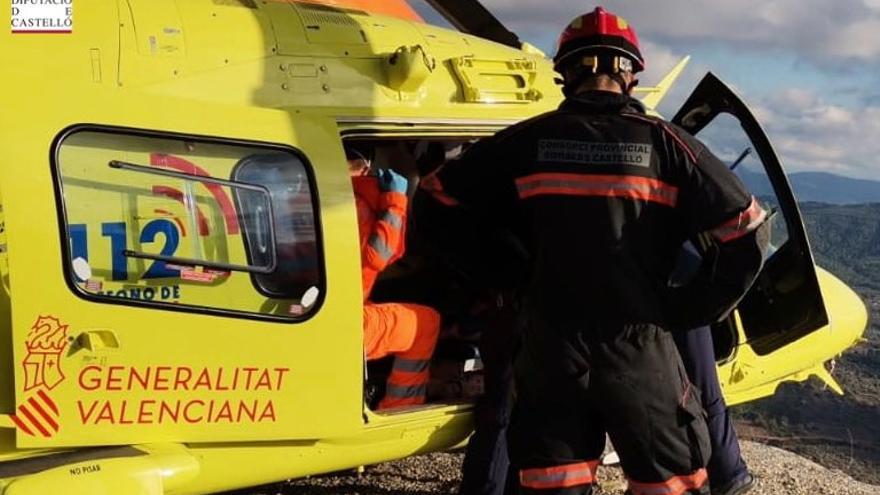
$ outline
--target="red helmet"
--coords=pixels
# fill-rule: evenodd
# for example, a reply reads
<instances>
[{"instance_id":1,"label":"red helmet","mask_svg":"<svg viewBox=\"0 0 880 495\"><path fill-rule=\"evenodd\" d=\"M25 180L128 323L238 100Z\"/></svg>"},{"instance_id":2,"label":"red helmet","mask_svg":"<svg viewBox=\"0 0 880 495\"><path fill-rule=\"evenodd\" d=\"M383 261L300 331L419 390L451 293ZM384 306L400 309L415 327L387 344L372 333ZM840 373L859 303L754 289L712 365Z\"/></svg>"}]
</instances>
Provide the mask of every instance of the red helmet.
<instances>
[{"instance_id":1,"label":"red helmet","mask_svg":"<svg viewBox=\"0 0 880 495\"><path fill-rule=\"evenodd\" d=\"M634 29L622 18L597 6L594 11L575 18L567 27L560 36L557 47L557 53L554 59L554 67L558 70L568 62L574 61L571 57L577 54L592 55L607 53L613 56L622 56L631 62L633 73L645 70L645 61L640 52L638 38ZM614 62L614 68L618 68L618 63ZM626 66L619 69L627 70Z\"/></svg>"}]
</instances>

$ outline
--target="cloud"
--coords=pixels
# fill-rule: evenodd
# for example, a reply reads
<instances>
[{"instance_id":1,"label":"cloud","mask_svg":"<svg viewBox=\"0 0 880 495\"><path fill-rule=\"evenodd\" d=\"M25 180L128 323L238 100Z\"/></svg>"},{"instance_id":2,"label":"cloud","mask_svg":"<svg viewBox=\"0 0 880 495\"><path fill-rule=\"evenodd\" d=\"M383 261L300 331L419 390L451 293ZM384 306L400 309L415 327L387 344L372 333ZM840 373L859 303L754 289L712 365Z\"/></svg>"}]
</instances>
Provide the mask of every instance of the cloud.
<instances>
[{"instance_id":1,"label":"cloud","mask_svg":"<svg viewBox=\"0 0 880 495\"><path fill-rule=\"evenodd\" d=\"M603 5L621 15L635 25L641 37L682 49L699 42L721 43L725 46L757 50L782 50L795 53L820 65L839 64L853 60L867 61L880 64L880 1L880 0L840 0L833 2L825 0L739 0L735 2L720 0L663 0L606 0ZM560 0L553 2L537 2L533 0L483 0L484 4L512 29L528 39L535 39L542 43L554 38L570 19L588 9L582 1Z\"/></svg>"},{"instance_id":2,"label":"cloud","mask_svg":"<svg viewBox=\"0 0 880 495\"><path fill-rule=\"evenodd\" d=\"M785 90L779 95L778 104L789 107L797 108L814 107L819 105L819 98L817 94L811 90L802 88L790 88Z\"/></svg>"},{"instance_id":3,"label":"cloud","mask_svg":"<svg viewBox=\"0 0 880 495\"><path fill-rule=\"evenodd\" d=\"M827 103L821 96L806 88L790 88L777 97L760 99L753 109L765 128L788 172L797 171L823 171L858 177L877 179L876 157L880 155L880 106L870 106L859 109L854 109Z\"/></svg>"},{"instance_id":4,"label":"cloud","mask_svg":"<svg viewBox=\"0 0 880 495\"><path fill-rule=\"evenodd\" d=\"M779 54L781 59L806 61L823 73L825 91L848 92L863 106L858 108L831 103L817 93L821 75L801 82L805 87L791 87L772 92L761 91L751 84L753 92L744 96L768 132L788 170L824 171L876 179L875 157L880 156L880 93L867 85L861 86L839 75L853 67L873 69L875 80L880 80L880 0L741 0L734 2L719 0L604 0L605 7L625 17L638 31L649 67L642 80L652 85L683 55L702 45L725 47L734 57L747 60L749 56ZM544 40L545 45L574 17L590 7L579 0L537 2L533 0L483 0L487 7L512 29L527 39ZM661 107L662 112L671 116L708 67L692 63ZM724 142L725 153L735 156L741 151L740 143ZM780 63L780 71L791 70Z\"/></svg>"},{"instance_id":5,"label":"cloud","mask_svg":"<svg viewBox=\"0 0 880 495\"><path fill-rule=\"evenodd\" d=\"M834 55L857 59L876 61L880 56L880 19L876 18L871 18L856 22L844 27L830 36L825 48L829 55Z\"/></svg>"},{"instance_id":6,"label":"cloud","mask_svg":"<svg viewBox=\"0 0 880 495\"><path fill-rule=\"evenodd\" d=\"M671 48L655 43L648 41L642 43L642 49L643 55L648 62L645 72L639 76L641 79L653 83L660 80L666 74L678 63L685 54Z\"/></svg>"},{"instance_id":7,"label":"cloud","mask_svg":"<svg viewBox=\"0 0 880 495\"><path fill-rule=\"evenodd\" d=\"M856 110L828 103L818 94L808 88L791 88L773 97L757 98L753 95L745 95L745 99L754 102L748 105L767 133L773 146L787 173L806 171L819 171L876 180L878 175L874 157L880 156L880 105ZM736 159L744 149L752 146L738 122L729 115L722 114L697 135L721 159L729 163ZM746 166L758 166L751 158L745 162Z\"/></svg>"}]
</instances>

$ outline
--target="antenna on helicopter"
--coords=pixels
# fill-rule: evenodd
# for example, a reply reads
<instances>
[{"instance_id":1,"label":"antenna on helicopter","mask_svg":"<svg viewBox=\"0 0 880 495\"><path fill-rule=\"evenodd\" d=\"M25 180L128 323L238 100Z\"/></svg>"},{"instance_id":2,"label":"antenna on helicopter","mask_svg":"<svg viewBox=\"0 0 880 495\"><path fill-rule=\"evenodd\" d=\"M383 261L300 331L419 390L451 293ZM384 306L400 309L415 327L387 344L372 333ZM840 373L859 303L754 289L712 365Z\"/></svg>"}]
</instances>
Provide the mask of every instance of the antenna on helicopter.
<instances>
[{"instance_id":1,"label":"antenna on helicopter","mask_svg":"<svg viewBox=\"0 0 880 495\"><path fill-rule=\"evenodd\" d=\"M753 151L752 147L747 147L739 156L729 167L731 171L735 170Z\"/></svg>"}]
</instances>

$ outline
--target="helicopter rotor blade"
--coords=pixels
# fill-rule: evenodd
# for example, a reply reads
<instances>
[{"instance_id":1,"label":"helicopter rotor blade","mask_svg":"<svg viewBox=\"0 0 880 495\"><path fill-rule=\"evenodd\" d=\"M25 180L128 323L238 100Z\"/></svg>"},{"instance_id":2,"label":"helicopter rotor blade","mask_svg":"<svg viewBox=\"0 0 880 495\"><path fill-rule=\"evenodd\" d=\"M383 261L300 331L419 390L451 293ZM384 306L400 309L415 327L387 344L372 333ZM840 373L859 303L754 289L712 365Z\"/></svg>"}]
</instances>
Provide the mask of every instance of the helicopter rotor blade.
<instances>
[{"instance_id":1,"label":"helicopter rotor blade","mask_svg":"<svg viewBox=\"0 0 880 495\"><path fill-rule=\"evenodd\" d=\"M479 0L425 0L448 21L461 31L470 34L518 49L522 47L522 42L517 35L509 30L487 9L483 6Z\"/></svg>"}]
</instances>

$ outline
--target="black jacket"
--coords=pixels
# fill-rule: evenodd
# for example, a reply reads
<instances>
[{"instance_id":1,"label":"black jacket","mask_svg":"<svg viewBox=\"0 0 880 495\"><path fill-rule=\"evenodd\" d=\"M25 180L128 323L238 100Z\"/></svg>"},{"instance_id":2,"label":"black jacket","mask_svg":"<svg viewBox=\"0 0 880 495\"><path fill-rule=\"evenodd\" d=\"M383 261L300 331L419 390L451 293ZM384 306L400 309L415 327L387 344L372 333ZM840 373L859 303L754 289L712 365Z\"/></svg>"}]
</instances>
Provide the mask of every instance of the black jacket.
<instances>
[{"instance_id":1,"label":"black jacket","mask_svg":"<svg viewBox=\"0 0 880 495\"><path fill-rule=\"evenodd\" d=\"M639 101L619 94L595 91L565 100L559 109L515 125L475 144L460 159L450 162L423 182L423 187L446 204L461 204L480 216L506 225L519 236L531 255L527 286L523 291L531 314L554 329L580 332L598 324L652 324L685 330L726 316L748 289L759 271L767 241L762 226L765 213L735 175L696 138L664 120L646 115ZM671 270L684 241L701 237L712 239L699 274L687 287L671 288L669 282Z\"/></svg>"}]
</instances>

